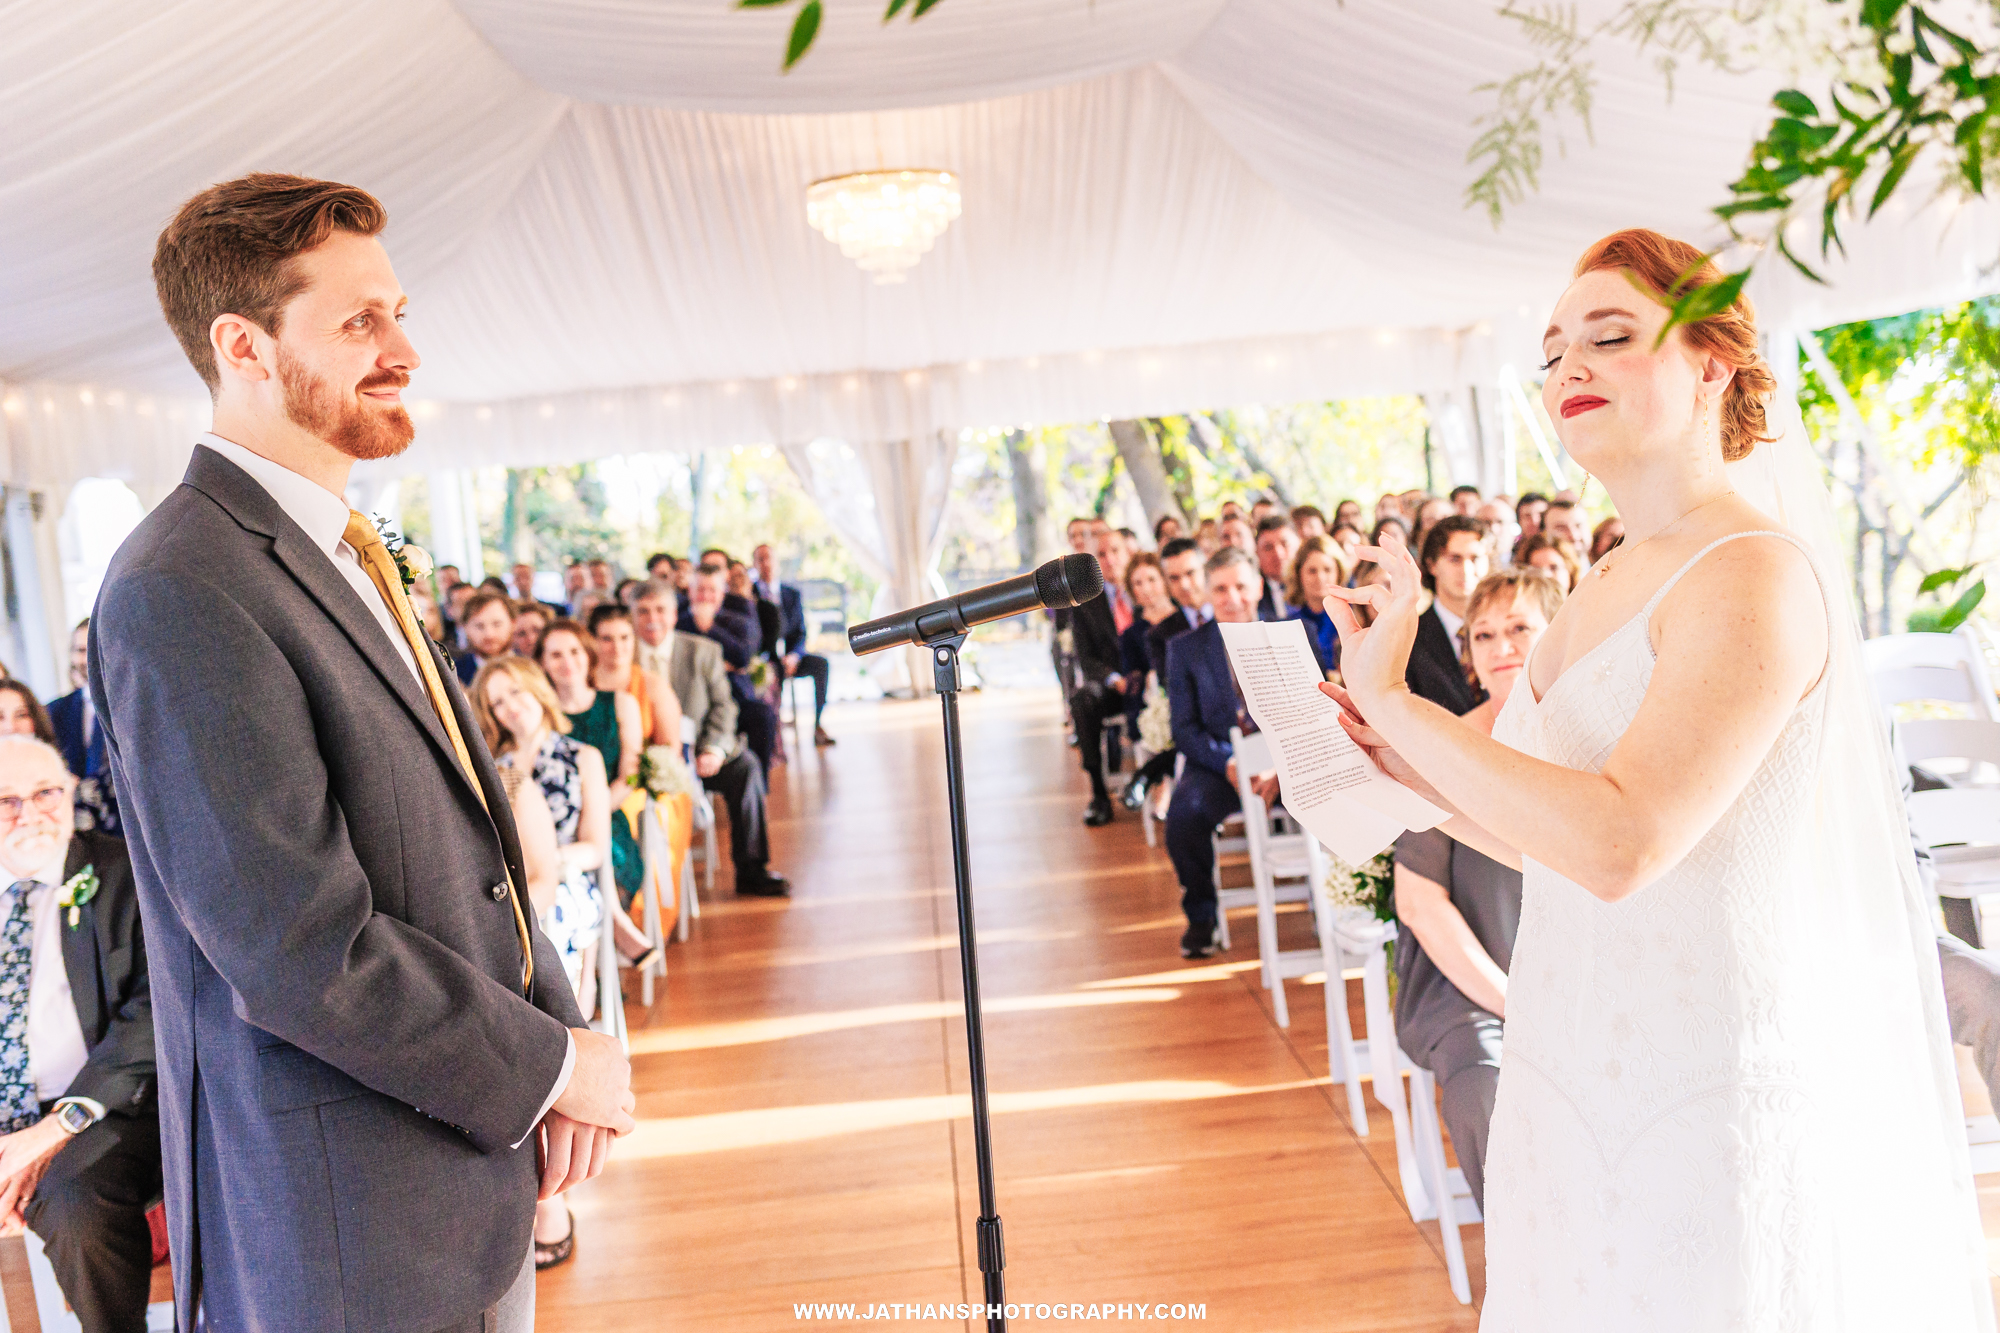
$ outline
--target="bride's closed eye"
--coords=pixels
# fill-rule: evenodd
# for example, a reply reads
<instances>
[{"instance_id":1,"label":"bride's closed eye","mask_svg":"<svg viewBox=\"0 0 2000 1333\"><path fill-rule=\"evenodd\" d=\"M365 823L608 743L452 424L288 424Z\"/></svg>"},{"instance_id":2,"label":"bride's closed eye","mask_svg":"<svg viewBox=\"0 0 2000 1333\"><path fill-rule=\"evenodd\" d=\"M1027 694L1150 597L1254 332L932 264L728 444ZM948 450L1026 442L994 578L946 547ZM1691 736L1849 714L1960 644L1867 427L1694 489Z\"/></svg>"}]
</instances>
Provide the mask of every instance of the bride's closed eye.
<instances>
[{"instance_id":1,"label":"bride's closed eye","mask_svg":"<svg viewBox=\"0 0 2000 1333\"><path fill-rule=\"evenodd\" d=\"M1630 336L1625 334L1619 334L1595 340L1592 345L1601 348L1607 348L1622 345L1630 341ZM1551 370L1560 360L1564 353L1558 351L1541 365L1540 369L1544 374Z\"/></svg>"}]
</instances>

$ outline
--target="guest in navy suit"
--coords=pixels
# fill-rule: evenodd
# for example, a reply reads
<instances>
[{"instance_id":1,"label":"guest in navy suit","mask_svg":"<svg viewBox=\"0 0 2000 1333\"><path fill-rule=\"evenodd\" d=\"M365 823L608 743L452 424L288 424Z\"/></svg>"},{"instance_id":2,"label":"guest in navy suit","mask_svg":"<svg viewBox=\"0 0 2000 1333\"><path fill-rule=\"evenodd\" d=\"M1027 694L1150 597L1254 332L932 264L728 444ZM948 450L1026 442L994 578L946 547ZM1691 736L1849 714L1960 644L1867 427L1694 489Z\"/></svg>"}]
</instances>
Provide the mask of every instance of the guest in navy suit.
<instances>
[{"instance_id":1,"label":"guest in navy suit","mask_svg":"<svg viewBox=\"0 0 2000 1333\"><path fill-rule=\"evenodd\" d=\"M1453 514L1432 525L1424 540L1419 559L1425 587L1433 593L1433 603L1420 617L1405 676L1411 692L1462 717L1485 697L1468 673L1462 631L1472 592L1487 573L1487 525L1479 519Z\"/></svg>"},{"instance_id":2,"label":"guest in navy suit","mask_svg":"<svg viewBox=\"0 0 2000 1333\"><path fill-rule=\"evenodd\" d=\"M1262 580L1256 562L1235 547L1225 546L1207 564L1207 583L1215 620L1172 640L1167 647L1167 683L1176 747L1186 760L1167 813L1166 846L1182 888L1182 905L1189 924L1180 944L1184 958L1203 958L1214 952L1217 909L1211 837L1218 823L1240 809L1229 729L1254 730L1229 665L1218 623L1253 623ZM1268 802L1276 796L1276 774L1260 774L1252 780Z\"/></svg>"},{"instance_id":3,"label":"guest in navy suit","mask_svg":"<svg viewBox=\"0 0 2000 1333\"><path fill-rule=\"evenodd\" d=\"M690 576L688 605L677 624L677 631L711 639L721 648L733 695L738 705L738 729L766 772L775 746L777 727L776 712L758 696L747 675L752 659L758 655L762 630L754 615L729 605L730 597L726 590L727 568L706 562ZM747 606L746 600L738 596L733 600Z\"/></svg>"},{"instance_id":4,"label":"guest in navy suit","mask_svg":"<svg viewBox=\"0 0 2000 1333\"><path fill-rule=\"evenodd\" d=\"M469 685L481 667L491 660L511 654L516 608L514 603L505 593L483 588L470 596L464 604L459 624L466 643L466 651L457 656L456 669L462 684Z\"/></svg>"},{"instance_id":5,"label":"guest in navy suit","mask_svg":"<svg viewBox=\"0 0 2000 1333\"><path fill-rule=\"evenodd\" d=\"M47 715L54 741L69 771L79 779L74 801L78 829L122 836L115 791L106 754L104 737L86 687L89 620L86 616L73 630L70 657L72 692L49 702Z\"/></svg>"},{"instance_id":6,"label":"guest in navy suit","mask_svg":"<svg viewBox=\"0 0 2000 1333\"><path fill-rule=\"evenodd\" d=\"M1263 578L1256 618L1268 621L1280 621L1291 617L1293 609L1287 598L1285 582L1301 544L1300 536L1289 519L1274 513L1257 524L1253 551Z\"/></svg>"},{"instance_id":7,"label":"guest in navy suit","mask_svg":"<svg viewBox=\"0 0 2000 1333\"><path fill-rule=\"evenodd\" d=\"M836 743L821 724L829 693L830 665L825 657L805 651L809 633L801 591L795 586L778 582L774 551L768 544L756 547L751 556L756 575L754 586L759 597L775 603L779 609L783 652L779 661L787 677L804 675L813 681L815 692L814 740L817 746L829 746Z\"/></svg>"}]
</instances>

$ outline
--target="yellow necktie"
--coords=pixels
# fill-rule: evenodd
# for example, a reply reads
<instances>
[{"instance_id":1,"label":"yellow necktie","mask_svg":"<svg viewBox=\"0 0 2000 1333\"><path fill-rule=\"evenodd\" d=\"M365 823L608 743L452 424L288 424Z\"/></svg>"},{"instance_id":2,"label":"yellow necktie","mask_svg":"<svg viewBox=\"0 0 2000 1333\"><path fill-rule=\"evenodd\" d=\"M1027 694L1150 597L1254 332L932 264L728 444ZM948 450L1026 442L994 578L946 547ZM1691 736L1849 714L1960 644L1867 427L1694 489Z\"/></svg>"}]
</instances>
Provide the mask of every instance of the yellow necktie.
<instances>
[{"instance_id":1,"label":"yellow necktie","mask_svg":"<svg viewBox=\"0 0 2000 1333\"><path fill-rule=\"evenodd\" d=\"M446 732L464 772L484 806L486 799L428 644L407 597L400 569L368 517L352 510L343 539L356 551L361 563L395 617L414 658L433 709ZM509 894L524 956L523 990L531 988L533 976L532 945L517 891Z\"/></svg>"}]
</instances>

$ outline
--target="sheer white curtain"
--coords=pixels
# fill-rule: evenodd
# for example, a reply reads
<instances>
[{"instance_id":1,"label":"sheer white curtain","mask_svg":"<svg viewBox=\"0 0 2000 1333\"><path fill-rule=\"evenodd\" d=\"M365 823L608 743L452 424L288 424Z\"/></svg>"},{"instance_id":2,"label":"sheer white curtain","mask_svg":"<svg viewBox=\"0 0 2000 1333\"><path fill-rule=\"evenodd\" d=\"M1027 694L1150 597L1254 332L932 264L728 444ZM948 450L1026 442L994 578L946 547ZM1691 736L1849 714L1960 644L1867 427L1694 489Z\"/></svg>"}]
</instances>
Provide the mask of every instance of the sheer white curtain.
<instances>
[{"instance_id":1,"label":"sheer white curtain","mask_svg":"<svg viewBox=\"0 0 2000 1333\"><path fill-rule=\"evenodd\" d=\"M941 429L910 439L853 444L827 439L783 447L784 456L830 523L869 574L883 585L872 611L880 613L920 604L944 594L934 569L943 541L943 524L958 441L956 431ZM914 655L903 655L909 683L921 692L929 678L927 669Z\"/></svg>"}]
</instances>

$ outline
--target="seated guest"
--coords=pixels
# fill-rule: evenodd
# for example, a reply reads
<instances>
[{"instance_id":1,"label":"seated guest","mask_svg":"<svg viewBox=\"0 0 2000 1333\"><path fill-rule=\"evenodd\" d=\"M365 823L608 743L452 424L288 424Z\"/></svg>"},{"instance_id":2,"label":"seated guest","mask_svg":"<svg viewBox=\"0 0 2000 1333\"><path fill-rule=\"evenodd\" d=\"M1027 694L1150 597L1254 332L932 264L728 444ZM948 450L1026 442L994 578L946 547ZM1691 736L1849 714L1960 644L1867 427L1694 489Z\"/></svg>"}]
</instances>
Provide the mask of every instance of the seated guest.
<instances>
[{"instance_id":1,"label":"seated guest","mask_svg":"<svg viewBox=\"0 0 2000 1333\"><path fill-rule=\"evenodd\" d=\"M1380 523L1393 517L1407 525L1407 520L1400 496L1393 493L1386 493L1379 497L1375 505L1374 514L1378 532Z\"/></svg>"},{"instance_id":2,"label":"seated guest","mask_svg":"<svg viewBox=\"0 0 2000 1333\"><path fill-rule=\"evenodd\" d=\"M1337 503L1331 524L1336 527L1344 523L1353 526L1358 532L1363 524L1363 508L1358 501L1351 499L1344 499Z\"/></svg>"},{"instance_id":3,"label":"seated guest","mask_svg":"<svg viewBox=\"0 0 2000 1333\"><path fill-rule=\"evenodd\" d=\"M153 1242L145 1214L163 1188L152 1011L136 889L124 841L74 827L74 778L55 749L28 736L0 736L0 867L11 887L0 894L0 1165L0 1235L19 1235L25 1225L42 1240L59 1285L85 1333L145 1329Z\"/></svg>"},{"instance_id":4,"label":"seated guest","mask_svg":"<svg viewBox=\"0 0 2000 1333\"><path fill-rule=\"evenodd\" d=\"M1160 569L1174 606L1173 613L1152 625L1147 634L1147 662L1155 682L1165 688L1166 644L1174 638L1207 622L1209 607L1205 568L1208 556L1197 543L1186 539L1174 539L1160 551Z\"/></svg>"},{"instance_id":5,"label":"seated guest","mask_svg":"<svg viewBox=\"0 0 2000 1333\"><path fill-rule=\"evenodd\" d=\"M1542 532L1542 518L1550 503L1549 498L1537 492L1527 492L1522 495L1515 505L1515 516L1522 540L1532 537Z\"/></svg>"},{"instance_id":6,"label":"seated guest","mask_svg":"<svg viewBox=\"0 0 2000 1333\"><path fill-rule=\"evenodd\" d=\"M727 587L730 595L742 601L752 614L758 627L758 650L754 656L775 662L782 640L782 616L776 604L757 595L754 581L747 566L733 560L727 568Z\"/></svg>"},{"instance_id":7,"label":"seated guest","mask_svg":"<svg viewBox=\"0 0 2000 1333\"><path fill-rule=\"evenodd\" d=\"M642 738L638 703L628 692L598 688L595 678L599 663L596 641L582 624L563 618L546 629L534 659L547 678L568 721L567 735L579 744L594 748L602 758L608 781L622 786L638 769ZM622 820L610 820L613 875L620 888L636 888L643 875L640 849Z\"/></svg>"},{"instance_id":8,"label":"seated guest","mask_svg":"<svg viewBox=\"0 0 2000 1333\"><path fill-rule=\"evenodd\" d=\"M560 617L566 608L542 601L534 593L535 570L532 564L525 562L516 562L510 570L511 586L510 592L518 605L523 607L539 605L545 608L551 619Z\"/></svg>"},{"instance_id":9,"label":"seated guest","mask_svg":"<svg viewBox=\"0 0 2000 1333\"><path fill-rule=\"evenodd\" d=\"M1479 519L1450 514L1433 525L1419 556L1424 586L1434 594L1431 606L1421 614L1407 669L1407 682L1412 692L1462 716L1480 701L1476 686L1469 682L1464 668L1461 636L1470 597L1487 572L1486 527Z\"/></svg>"},{"instance_id":10,"label":"seated guest","mask_svg":"<svg viewBox=\"0 0 2000 1333\"><path fill-rule=\"evenodd\" d=\"M0 735L17 735L30 736L50 745L57 745L58 741L48 712L25 683L14 679L0 679Z\"/></svg>"},{"instance_id":11,"label":"seated guest","mask_svg":"<svg viewBox=\"0 0 2000 1333\"><path fill-rule=\"evenodd\" d=\"M564 575L565 597L569 614L573 619L576 615L580 598L588 589L588 571L581 561L573 561L565 568Z\"/></svg>"},{"instance_id":12,"label":"seated guest","mask_svg":"<svg viewBox=\"0 0 2000 1333\"><path fill-rule=\"evenodd\" d=\"M690 578L687 607L676 627L680 633L708 638L718 644L728 671L728 682L737 703L737 723L762 771L768 772L777 732L777 713L759 697L749 681L748 669L758 650L762 630L756 621L725 605L727 570L706 563Z\"/></svg>"},{"instance_id":13,"label":"seated guest","mask_svg":"<svg viewBox=\"0 0 2000 1333\"><path fill-rule=\"evenodd\" d=\"M1408 523L1399 517L1390 516L1378 520L1371 530L1367 544L1380 547L1385 532L1393 529L1403 540L1406 546L1415 549L1410 540L1410 528Z\"/></svg>"},{"instance_id":14,"label":"seated guest","mask_svg":"<svg viewBox=\"0 0 2000 1333\"><path fill-rule=\"evenodd\" d=\"M1480 505L1473 515L1488 524L1489 568L1497 570L1512 563L1516 536L1512 506L1498 497Z\"/></svg>"},{"instance_id":15,"label":"seated guest","mask_svg":"<svg viewBox=\"0 0 2000 1333\"><path fill-rule=\"evenodd\" d=\"M648 557L645 566L650 580L671 582L675 563L674 557L667 553L655 553Z\"/></svg>"},{"instance_id":16,"label":"seated guest","mask_svg":"<svg viewBox=\"0 0 2000 1333\"><path fill-rule=\"evenodd\" d=\"M678 748L681 740L681 709L672 689L662 677L641 668L637 662L637 637L631 612L622 605L604 605L594 610L588 627L598 649L592 683L599 692L625 692L636 702L640 748L658 745Z\"/></svg>"},{"instance_id":17,"label":"seated guest","mask_svg":"<svg viewBox=\"0 0 2000 1333\"><path fill-rule=\"evenodd\" d=\"M448 636L446 647L462 652L466 647L463 629L464 608L480 589L474 585L463 582L456 582L446 591L443 611Z\"/></svg>"},{"instance_id":18,"label":"seated guest","mask_svg":"<svg viewBox=\"0 0 2000 1333\"><path fill-rule=\"evenodd\" d=\"M765 808L766 789L763 768L737 735L737 702L727 677L719 644L708 638L675 631L677 591L671 584L655 581L637 599L632 612L638 637L638 664L667 681L686 716L698 724L691 762L706 787L722 794L729 814L731 848L738 894L757 896L784 896L790 890L786 878L770 871Z\"/></svg>"},{"instance_id":19,"label":"seated guest","mask_svg":"<svg viewBox=\"0 0 2000 1333\"><path fill-rule=\"evenodd\" d=\"M1168 807L1165 842L1182 890L1182 905L1188 924L1180 945L1183 958L1202 958L1214 953L1218 917L1211 837L1217 825L1240 808L1229 729L1255 730L1234 681L1218 623L1248 623L1256 620L1256 602L1261 580L1256 562L1235 547L1226 547L1208 560L1205 574L1214 620L1167 643L1166 677L1175 746L1187 760ZM1256 775L1255 782L1268 801L1276 791L1275 773Z\"/></svg>"},{"instance_id":20,"label":"seated guest","mask_svg":"<svg viewBox=\"0 0 2000 1333\"><path fill-rule=\"evenodd\" d=\"M1312 505L1294 507L1290 514L1291 522L1302 543L1310 540L1314 537L1327 535L1329 528L1328 520L1322 510Z\"/></svg>"},{"instance_id":21,"label":"seated guest","mask_svg":"<svg viewBox=\"0 0 2000 1333\"><path fill-rule=\"evenodd\" d=\"M1234 515L1225 513L1218 526L1218 534L1222 545L1234 547L1255 558L1256 554L1256 531L1240 511Z\"/></svg>"},{"instance_id":22,"label":"seated guest","mask_svg":"<svg viewBox=\"0 0 2000 1333\"><path fill-rule=\"evenodd\" d=\"M825 747L836 743L822 725L830 684L830 664L826 658L806 651L809 632L801 592L796 586L779 582L773 548L761 543L752 553L760 596L776 604L779 610L783 654L778 660L786 677L805 676L813 681L815 694L814 739L816 746Z\"/></svg>"},{"instance_id":23,"label":"seated guest","mask_svg":"<svg viewBox=\"0 0 2000 1333\"><path fill-rule=\"evenodd\" d=\"M1482 494L1476 485L1462 484L1452 488L1448 494L1448 500L1454 513L1467 516L1477 516L1483 502Z\"/></svg>"},{"instance_id":24,"label":"seated guest","mask_svg":"<svg viewBox=\"0 0 2000 1333\"><path fill-rule=\"evenodd\" d=\"M515 616L509 650L515 655L532 659L543 632L552 621L561 617L551 614L546 604L538 602L525 602L520 604Z\"/></svg>"},{"instance_id":25,"label":"seated guest","mask_svg":"<svg viewBox=\"0 0 2000 1333\"><path fill-rule=\"evenodd\" d=\"M1288 570L1287 596L1294 609L1291 618L1300 619L1306 626L1308 639L1323 675L1333 673L1339 665L1339 643L1333 620L1324 606L1331 589L1343 585L1347 576L1338 546L1327 536L1321 535L1306 539Z\"/></svg>"},{"instance_id":26,"label":"seated guest","mask_svg":"<svg viewBox=\"0 0 2000 1333\"><path fill-rule=\"evenodd\" d=\"M1625 530L1621 519L1614 515L1600 522L1592 532L1589 550L1589 564L1594 565L1624 540Z\"/></svg>"},{"instance_id":27,"label":"seated guest","mask_svg":"<svg viewBox=\"0 0 2000 1333\"><path fill-rule=\"evenodd\" d=\"M1361 547L1367 544L1367 537L1357 526L1349 522L1341 521L1336 523L1330 534L1334 542L1341 549L1343 562L1351 569L1359 562L1358 553Z\"/></svg>"},{"instance_id":28,"label":"seated guest","mask_svg":"<svg viewBox=\"0 0 2000 1333\"><path fill-rule=\"evenodd\" d=\"M1413 1061L1434 1074L1442 1100L1442 1115L1473 1198L1482 1206L1487 1140L1499 1075L1508 970L1521 914L1522 875L1436 829L1402 834L1396 843L1395 907L1404 928L1397 941L1395 1022L1399 1044ZM1517 566L1483 579L1469 602L1470 666L1487 698L1462 720L1487 735L1512 689L1519 687L1530 653L1564 598L1547 576Z\"/></svg>"},{"instance_id":29,"label":"seated guest","mask_svg":"<svg viewBox=\"0 0 2000 1333\"><path fill-rule=\"evenodd\" d=\"M1248 517L1253 529L1260 529L1267 520L1280 516L1278 503L1266 495L1257 497L1251 504Z\"/></svg>"},{"instance_id":30,"label":"seated guest","mask_svg":"<svg viewBox=\"0 0 2000 1333\"><path fill-rule=\"evenodd\" d=\"M1069 623L1075 684L1069 696L1069 712L1074 723L1080 764L1089 779L1092 796L1083 819L1085 826L1098 827L1113 822L1113 809L1105 777L1104 720L1123 713L1126 683L1121 667L1119 636L1109 595L1090 599L1069 609ZM1116 534L1109 534L1109 542L1117 542ZM1129 602L1129 595L1120 590L1120 596Z\"/></svg>"},{"instance_id":31,"label":"seated guest","mask_svg":"<svg viewBox=\"0 0 2000 1333\"><path fill-rule=\"evenodd\" d=\"M615 585L614 573L609 562L602 559L595 559L588 562L586 568L588 579L587 590L601 595L606 599L610 599L614 593Z\"/></svg>"},{"instance_id":32,"label":"seated guest","mask_svg":"<svg viewBox=\"0 0 2000 1333\"><path fill-rule=\"evenodd\" d=\"M1099 561L1104 586L1103 597L1110 611L1114 633L1122 633L1133 622L1134 610L1130 597L1124 586L1124 579L1134 547L1128 546L1124 530L1114 530L1101 521L1092 527L1095 534L1095 553Z\"/></svg>"},{"instance_id":33,"label":"seated guest","mask_svg":"<svg viewBox=\"0 0 2000 1333\"><path fill-rule=\"evenodd\" d=\"M1521 540L1516 546L1514 564L1535 568L1555 579L1567 594L1573 592L1583 570L1583 565L1575 548L1565 539L1545 533L1538 533Z\"/></svg>"},{"instance_id":34,"label":"seated guest","mask_svg":"<svg viewBox=\"0 0 2000 1333\"><path fill-rule=\"evenodd\" d=\"M628 609L647 580L637 578L627 578L620 581L614 593L615 603Z\"/></svg>"},{"instance_id":35,"label":"seated guest","mask_svg":"<svg viewBox=\"0 0 2000 1333\"><path fill-rule=\"evenodd\" d=\"M514 602L503 593L481 588L465 601L459 624L466 648L457 659L458 674L462 683L469 684L484 664L511 653L516 614Z\"/></svg>"},{"instance_id":36,"label":"seated guest","mask_svg":"<svg viewBox=\"0 0 2000 1333\"><path fill-rule=\"evenodd\" d=\"M1164 548L1167 543L1183 536L1183 527L1181 519L1174 515L1168 514L1161 517L1154 523L1153 530L1156 550Z\"/></svg>"},{"instance_id":37,"label":"seated guest","mask_svg":"<svg viewBox=\"0 0 2000 1333\"><path fill-rule=\"evenodd\" d=\"M1293 610L1285 595L1285 579L1301 545L1299 534L1288 519L1274 513L1258 525L1253 551L1263 578L1263 591L1258 606L1258 620L1279 621L1290 617Z\"/></svg>"},{"instance_id":38,"label":"seated guest","mask_svg":"<svg viewBox=\"0 0 2000 1333\"><path fill-rule=\"evenodd\" d=\"M1414 510L1415 517L1413 525L1411 546L1413 550L1421 548L1430 530L1444 518L1454 516L1454 511L1450 502L1439 496L1424 496Z\"/></svg>"},{"instance_id":39,"label":"seated guest","mask_svg":"<svg viewBox=\"0 0 2000 1333\"><path fill-rule=\"evenodd\" d=\"M70 647L70 675L73 691L50 702L46 714L53 739L71 773L79 779L75 799L77 827L108 834L121 834L118 809L102 730L98 724L94 706L84 682L87 673L89 621L87 617L74 628Z\"/></svg>"},{"instance_id":40,"label":"seated guest","mask_svg":"<svg viewBox=\"0 0 2000 1333\"><path fill-rule=\"evenodd\" d=\"M1202 520L1198 523L1194 539L1205 560L1219 550L1222 544L1218 522L1213 518Z\"/></svg>"},{"instance_id":41,"label":"seated guest","mask_svg":"<svg viewBox=\"0 0 2000 1333\"><path fill-rule=\"evenodd\" d=\"M531 894L541 928L561 958L571 990L580 991L600 938L604 901L592 871L604 865L609 850L611 802L603 758L595 748L576 739L543 672L527 659L504 656L482 668L469 693L474 712L501 772L525 773L539 791L552 827L558 865L554 889L545 902ZM533 1233L534 1262L538 1270L558 1265L574 1255L575 1221L561 1198L539 1201Z\"/></svg>"},{"instance_id":42,"label":"seated guest","mask_svg":"<svg viewBox=\"0 0 2000 1333\"><path fill-rule=\"evenodd\" d=\"M1121 672L1125 680L1126 734L1136 740L1141 735L1140 720L1147 707L1165 708L1164 687L1153 670L1152 635L1164 624L1171 634L1174 621L1183 632L1191 626L1169 594L1160 558L1151 552L1136 553L1126 571L1126 589L1137 611L1132 624L1119 636ZM1120 797L1126 809L1138 811L1150 786L1172 771L1174 756L1170 745L1152 756L1135 773Z\"/></svg>"},{"instance_id":43,"label":"seated guest","mask_svg":"<svg viewBox=\"0 0 2000 1333\"><path fill-rule=\"evenodd\" d=\"M1575 499L1560 494L1548 503L1542 515L1541 531L1567 540L1579 552L1588 552L1591 548L1591 529L1588 516Z\"/></svg>"}]
</instances>

